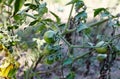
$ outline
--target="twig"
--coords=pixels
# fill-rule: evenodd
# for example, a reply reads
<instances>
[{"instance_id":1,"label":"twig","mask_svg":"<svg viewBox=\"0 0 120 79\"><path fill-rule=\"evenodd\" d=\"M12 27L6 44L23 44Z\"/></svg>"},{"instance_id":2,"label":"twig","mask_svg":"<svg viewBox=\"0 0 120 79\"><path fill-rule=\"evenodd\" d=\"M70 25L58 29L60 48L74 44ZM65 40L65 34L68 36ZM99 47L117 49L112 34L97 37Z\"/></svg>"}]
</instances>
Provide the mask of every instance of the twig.
<instances>
[{"instance_id":1,"label":"twig","mask_svg":"<svg viewBox=\"0 0 120 79\"><path fill-rule=\"evenodd\" d=\"M41 55L35 63L34 68L33 66L33 71L35 71L37 67L37 66L43 57L45 55L42 55L42 57Z\"/></svg>"}]
</instances>

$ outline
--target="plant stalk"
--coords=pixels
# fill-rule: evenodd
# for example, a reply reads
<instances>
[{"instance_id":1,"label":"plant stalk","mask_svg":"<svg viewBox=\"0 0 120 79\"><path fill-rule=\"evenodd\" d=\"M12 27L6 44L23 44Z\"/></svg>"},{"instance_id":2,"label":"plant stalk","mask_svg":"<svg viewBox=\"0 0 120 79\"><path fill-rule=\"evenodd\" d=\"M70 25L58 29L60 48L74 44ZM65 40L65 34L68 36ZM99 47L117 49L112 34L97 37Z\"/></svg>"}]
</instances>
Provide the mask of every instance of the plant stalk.
<instances>
[{"instance_id":1,"label":"plant stalk","mask_svg":"<svg viewBox=\"0 0 120 79\"><path fill-rule=\"evenodd\" d=\"M63 33L63 34L66 33L69 26L69 22L71 17L74 6L74 4L72 4L70 12L68 19L67 24Z\"/></svg>"}]
</instances>

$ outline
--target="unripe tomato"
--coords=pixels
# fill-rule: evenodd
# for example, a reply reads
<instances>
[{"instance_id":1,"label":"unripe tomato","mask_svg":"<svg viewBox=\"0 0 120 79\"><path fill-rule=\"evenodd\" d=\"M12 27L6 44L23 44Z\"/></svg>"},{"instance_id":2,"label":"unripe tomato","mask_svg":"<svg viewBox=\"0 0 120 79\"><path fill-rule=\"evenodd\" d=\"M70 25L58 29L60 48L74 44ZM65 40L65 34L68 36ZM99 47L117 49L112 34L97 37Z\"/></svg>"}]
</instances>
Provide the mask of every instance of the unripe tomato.
<instances>
[{"instance_id":1,"label":"unripe tomato","mask_svg":"<svg viewBox=\"0 0 120 79\"><path fill-rule=\"evenodd\" d=\"M51 55L50 57L49 55L46 59L46 64L53 64L54 62L54 57Z\"/></svg>"},{"instance_id":2,"label":"unripe tomato","mask_svg":"<svg viewBox=\"0 0 120 79\"><path fill-rule=\"evenodd\" d=\"M52 52L52 46L48 44L48 45L45 46L43 52L46 54L48 54Z\"/></svg>"},{"instance_id":3,"label":"unripe tomato","mask_svg":"<svg viewBox=\"0 0 120 79\"><path fill-rule=\"evenodd\" d=\"M107 52L107 47L105 46L103 46L105 42L103 41L101 41L97 43L96 46L98 48L95 48L97 52L97 53L102 54L108 53Z\"/></svg>"},{"instance_id":4,"label":"unripe tomato","mask_svg":"<svg viewBox=\"0 0 120 79\"><path fill-rule=\"evenodd\" d=\"M97 60L101 62L105 59L106 59L107 55L108 54L98 54L97 56Z\"/></svg>"},{"instance_id":5,"label":"unripe tomato","mask_svg":"<svg viewBox=\"0 0 120 79\"><path fill-rule=\"evenodd\" d=\"M55 35L56 37L56 33L54 31L50 30L46 32L45 33L43 37L46 42L46 43L51 44L56 42Z\"/></svg>"},{"instance_id":6,"label":"unripe tomato","mask_svg":"<svg viewBox=\"0 0 120 79\"><path fill-rule=\"evenodd\" d=\"M47 55L49 55L55 52L54 47L53 45L49 44L47 44L44 48L43 52Z\"/></svg>"}]
</instances>

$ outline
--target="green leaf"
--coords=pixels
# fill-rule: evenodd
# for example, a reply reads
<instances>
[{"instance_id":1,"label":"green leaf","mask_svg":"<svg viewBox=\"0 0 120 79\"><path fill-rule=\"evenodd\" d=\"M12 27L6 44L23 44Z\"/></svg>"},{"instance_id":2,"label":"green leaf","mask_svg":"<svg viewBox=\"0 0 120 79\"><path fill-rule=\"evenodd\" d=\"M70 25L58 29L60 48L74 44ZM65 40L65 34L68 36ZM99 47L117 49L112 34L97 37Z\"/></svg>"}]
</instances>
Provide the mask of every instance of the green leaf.
<instances>
[{"instance_id":1,"label":"green leaf","mask_svg":"<svg viewBox=\"0 0 120 79\"><path fill-rule=\"evenodd\" d=\"M13 29L16 29L20 26L16 25L11 25L13 26L9 26L7 27L8 31L9 31Z\"/></svg>"},{"instance_id":2,"label":"green leaf","mask_svg":"<svg viewBox=\"0 0 120 79\"><path fill-rule=\"evenodd\" d=\"M18 14L14 16L15 21L16 20L20 20L21 19L21 15Z\"/></svg>"},{"instance_id":3,"label":"green leaf","mask_svg":"<svg viewBox=\"0 0 120 79\"><path fill-rule=\"evenodd\" d=\"M75 4L75 9L78 10L84 6L84 2L82 1L80 1Z\"/></svg>"},{"instance_id":4,"label":"green leaf","mask_svg":"<svg viewBox=\"0 0 120 79\"><path fill-rule=\"evenodd\" d=\"M48 8L46 6L48 5L45 3L41 4L40 3L38 10L40 18L41 17L46 13L48 12Z\"/></svg>"},{"instance_id":5,"label":"green leaf","mask_svg":"<svg viewBox=\"0 0 120 79\"><path fill-rule=\"evenodd\" d=\"M8 77L12 77L16 75L17 70L18 69L14 68L11 70L10 71L8 74Z\"/></svg>"},{"instance_id":6,"label":"green leaf","mask_svg":"<svg viewBox=\"0 0 120 79\"><path fill-rule=\"evenodd\" d=\"M120 23L115 24L120 27Z\"/></svg>"},{"instance_id":7,"label":"green leaf","mask_svg":"<svg viewBox=\"0 0 120 79\"><path fill-rule=\"evenodd\" d=\"M104 8L96 8L98 9L94 9L94 17L95 17L100 13L102 13L100 12L107 10Z\"/></svg>"},{"instance_id":8,"label":"green leaf","mask_svg":"<svg viewBox=\"0 0 120 79\"><path fill-rule=\"evenodd\" d=\"M30 9L34 10L38 7L34 4L30 3L26 3L25 6L29 6Z\"/></svg>"},{"instance_id":9,"label":"green leaf","mask_svg":"<svg viewBox=\"0 0 120 79\"><path fill-rule=\"evenodd\" d=\"M18 14L17 14L12 17L14 17L14 21L18 24L22 24L24 21L26 17L27 16L22 13Z\"/></svg>"},{"instance_id":10,"label":"green leaf","mask_svg":"<svg viewBox=\"0 0 120 79\"><path fill-rule=\"evenodd\" d=\"M0 0L0 3L2 3L2 0Z\"/></svg>"},{"instance_id":11,"label":"green leaf","mask_svg":"<svg viewBox=\"0 0 120 79\"><path fill-rule=\"evenodd\" d=\"M69 65L72 64L73 60L72 58L67 58L67 59L63 61L63 66Z\"/></svg>"},{"instance_id":12,"label":"green leaf","mask_svg":"<svg viewBox=\"0 0 120 79\"><path fill-rule=\"evenodd\" d=\"M87 13L84 11L80 12L75 16L76 21L77 20L81 19L84 20L87 18Z\"/></svg>"},{"instance_id":13,"label":"green leaf","mask_svg":"<svg viewBox=\"0 0 120 79\"><path fill-rule=\"evenodd\" d=\"M3 3L4 0L0 0L0 3Z\"/></svg>"},{"instance_id":14,"label":"green leaf","mask_svg":"<svg viewBox=\"0 0 120 79\"><path fill-rule=\"evenodd\" d=\"M8 0L8 5L11 5L14 0Z\"/></svg>"},{"instance_id":15,"label":"green leaf","mask_svg":"<svg viewBox=\"0 0 120 79\"><path fill-rule=\"evenodd\" d=\"M85 28L83 32L87 35L89 35L91 32L91 28L87 27L86 30Z\"/></svg>"},{"instance_id":16,"label":"green leaf","mask_svg":"<svg viewBox=\"0 0 120 79\"><path fill-rule=\"evenodd\" d=\"M37 23L38 21L39 20L35 20L33 21L28 25L31 26Z\"/></svg>"},{"instance_id":17,"label":"green leaf","mask_svg":"<svg viewBox=\"0 0 120 79\"><path fill-rule=\"evenodd\" d=\"M44 19L41 21L50 22L55 22L50 18L46 18L48 19Z\"/></svg>"},{"instance_id":18,"label":"green leaf","mask_svg":"<svg viewBox=\"0 0 120 79\"><path fill-rule=\"evenodd\" d=\"M74 72L70 72L66 77L66 79L74 79L75 77L75 73Z\"/></svg>"},{"instance_id":19,"label":"green leaf","mask_svg":"<svg viewBox=\"0 0 120 79\"><path fill-rule=\"evenodd\" d=\"M26 0L15 0L14 7L14 11L13 15L15 15L22 7L25 1Z\"/></svg>"},{"instance_id":20,"label":"green leaf","mask_svg":"<svg viewBox=\"0 0 120 79\"><path fill-rule=\"evenodd\" d=\"M0 38L1 40L4 36L1 32L0 34Z\"/></svg>"},{"instance_id":21,"label":"green leaf","mask_svg":"<svg viewBox=\"0 0 120 79\"><path fill-rule=\"evenodd\" d=\"M36 32L40 32L46 29L46 28L45 24L41 23L37 23L35 26L35 28L34 28Z\"/></svg>"},{"instance_id":22,"label":"green leaf","mask_svg":"<svg viewBox=\"0 0 120 79\"><path fill-rule=\"evenodd\" d=\"M73 4L78 2L83 0L72 0L65 5L68 5Z\"/></svg>"},{"instance_id":23,"label":"green leaf","mask_svg":"<svg viewBox=\"0 0 120 79\"><path fill-rule=\"evenodd\" d=\"M77 28L77 32L79 32L88 28L86 25L87 24L79 24L79 26Z\"/></svg>"},{"instance_id":24,"label":"green leaf","mask_svg":"<svg viewBox=\"0 0 120 79\"><path fill-rule=\"evenodd\" d=\"M60 24L61 20L59 17L60 16L58 16L54 13L50 11L51 14L55 17L58 24Z\"/></svg>"}]
</instances>

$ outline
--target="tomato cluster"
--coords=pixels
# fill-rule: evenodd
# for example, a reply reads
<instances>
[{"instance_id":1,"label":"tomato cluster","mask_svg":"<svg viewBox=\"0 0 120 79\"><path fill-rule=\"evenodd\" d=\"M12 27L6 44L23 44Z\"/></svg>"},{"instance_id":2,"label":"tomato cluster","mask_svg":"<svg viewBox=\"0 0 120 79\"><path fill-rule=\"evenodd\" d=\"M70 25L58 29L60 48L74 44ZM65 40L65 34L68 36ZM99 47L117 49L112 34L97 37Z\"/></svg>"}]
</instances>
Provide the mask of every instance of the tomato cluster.
<instances>
[{"instance_id":1,"label":"tomato cluster","mask_svg":"<svg viewBox=\"0 0 120 79\"><path fill-rule=\"evenodd\" d=\"M97 53L98 53L97 58L97 60L101 62L105 59L106 59L107 55L108 48L107 47L106 45L105 47L105 43L107 42L101 41L97 43L96 46L98 48L95 48Z\"/></svg>"},{"instance_id":2,"label":"tomato cluster","mask_svg":"<svg viewBox=\"0 0 120 79\"><path fill-rule=\"evenodd\" d=\"M55 44L57 40L57 36L56 32L52 30L49 30L45 32L43 37L46 43L46 44L43 50L44 55L46 55L46 59L45 60L47 64L53 64L55 60L56 61L60 59L59 53L60 55L60 45L57 45Z\"/></svg>"},{"instance_id":3,"label":"tomato cluster","mask_svg":"<svg viewBox=\"0 0 120 79\"><path fill-rule=\"evenodd\" d=\"M101 41L97 43L96 46L97 47L96 50L99 54L103 54L107 53L108 49L107 50L107 46L103 46L106 44L105 43L104 41Z\"/></svg>"}]
</instances>

